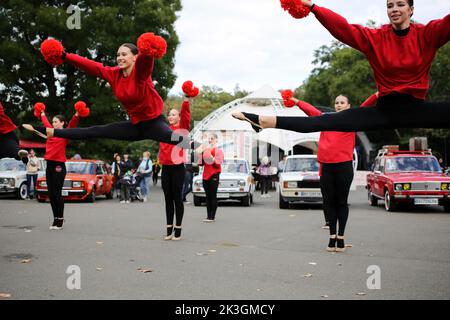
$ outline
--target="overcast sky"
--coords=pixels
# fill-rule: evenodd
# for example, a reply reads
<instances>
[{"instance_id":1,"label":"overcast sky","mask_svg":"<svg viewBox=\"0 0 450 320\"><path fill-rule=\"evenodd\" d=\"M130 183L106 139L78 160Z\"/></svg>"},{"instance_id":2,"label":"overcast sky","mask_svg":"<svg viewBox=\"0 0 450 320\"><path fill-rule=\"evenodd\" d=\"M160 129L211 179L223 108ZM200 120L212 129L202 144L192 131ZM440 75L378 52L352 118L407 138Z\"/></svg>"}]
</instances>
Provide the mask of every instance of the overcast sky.
<instances>
[{"instance_id":1,"label":"overcast sky","mask_svg":"<svg viewBox=\"0 0 450 320\"><path fill-rule=\"evenodd\" d=\"M313 52L322 45L329 45L333 39L312 14L304 19L297 20L281 9L280 0L182 0L183 8L176 23L176 29L181 43L177 49L175 71L179 78L171 93L180 93L183 80L193 80L196 85L214 85L231 92L238 83L241 89L252 91L267 83L277 89L298 87L308 76L312 68ZM378 23L387 23L385 0L318 0L314 2L331 9L347 18L348 22L365 24L370 18ZM415 19L421 23L426 23L431 20L441 18L450 12L450 0L415 0Z\"/></svg>"}]
</instances>

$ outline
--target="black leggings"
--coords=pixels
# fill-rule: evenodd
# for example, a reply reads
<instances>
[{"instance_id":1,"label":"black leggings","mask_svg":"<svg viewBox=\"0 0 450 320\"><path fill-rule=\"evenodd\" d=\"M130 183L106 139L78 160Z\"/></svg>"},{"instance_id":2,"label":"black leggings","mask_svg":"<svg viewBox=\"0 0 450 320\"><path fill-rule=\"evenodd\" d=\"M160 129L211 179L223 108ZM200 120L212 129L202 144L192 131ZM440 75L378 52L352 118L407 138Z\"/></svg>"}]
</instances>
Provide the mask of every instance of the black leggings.
<instances>
[{"instance_id":1,"label":"black leggings","mask_svg":"<svg viewBox=\"0 0 450 320\"><path fill-rule=\"evenodd\" d=\"M324 212L328 215L330 231L330 235L336 235L337 225L339 223L339 236L344 236L345 229L348 218L349 211L348 202L348 197L354 173L352 161L347 162L330 164L322 164L322 175L320 179L320 182L323 199Z\"/></svg>"},{"instance_id":2,"label":"black leggings","mask_svg":"<svg viewBox=\"0 0 450 320\"><path fill-rule=\"evenodd\" d=\"M180 135L174 132L169 126L163 115L151 120L143 121L133 125L131 121L125 121L83 128L54 129L54 136L62 138L79 140L86 139L102 138L129 141L137 141L149 139L173 145L177 145L181 148L188 149L190 148L190 142L188 136ZM45 132L44 128L40 127L35 129L39 131Z\"/></svg>"},{"instance_id":3,"label":"black leggings","mask_svg":"<svg viewBox=\"0 0 450 320\"><path fill-rule=\"evenodd\" d=\"M184 213L184 206L182 197L182 193L185 174L185 168L183 163L178 165L162 165L161 182L164 194L165 200L166 215L167 225L173 225L174 215L175 213L176 219L176 226L181 226Z\"/></svg>"},{"instance_id":4,"label":"black leggings","mask_svg":"<svg viewBox=\"0 0 450 320\"><path fill-rule=\"evenodd\" d=\"M261 175L261 195L266 194L268 194L269 190L271 186L271 176Z\"/></svg>"},{"instance_id":5,"label":"black leggings","mask_svg":"<svg viewBox=\"0 0 450 320\"><path fill-rule=\"evenodd\" d=\"M64 162L58 162L47 160L46 175L46 179L48 191L49 196L54 218L63 218L64 212L64 200L62 195L62 191L66 174L66 167Z\"/></svg>"},{"instance_id":6,"label":"black leggings","mask_svg":"<svg viewBox=\"0 0 450 320\"><path fill-rule=\"evenodd\" d=\"M205 191L206 197L207 215L207 219L211 220L215 220L215 217L218 205L217 197L217 193L219 182L219 174L213 174L215 175L211 176L209 180L203 180L203 187Z\"/></svg>"},{"instance_id":7,"label":"black leggings","mask_svg":"<svg viewBox=\"0 0 450 320\"><path fill-rule=\"evenodd\" d=\"M327 114L315 117L277 117L276 128L299 132L335 131L350 132L383 129L408 128L450 128L450 103L426 103L410 95L400 94L393 94L379 98L375 107L364 107L354 108L340 112Z\"/></svg>"},{"instance_id":8,"label":"black leggings","mask_svg":"<svg viewBox=\"0 0 450 320\"><path fill-rule=\"evenodd\" d=\"M18 157L19 145L19 141L16 135L12 130L11 132L4 134L0 135L0 158L14 158L17 160L21 160L19 156Z\"/></svg>"}]
</instances>

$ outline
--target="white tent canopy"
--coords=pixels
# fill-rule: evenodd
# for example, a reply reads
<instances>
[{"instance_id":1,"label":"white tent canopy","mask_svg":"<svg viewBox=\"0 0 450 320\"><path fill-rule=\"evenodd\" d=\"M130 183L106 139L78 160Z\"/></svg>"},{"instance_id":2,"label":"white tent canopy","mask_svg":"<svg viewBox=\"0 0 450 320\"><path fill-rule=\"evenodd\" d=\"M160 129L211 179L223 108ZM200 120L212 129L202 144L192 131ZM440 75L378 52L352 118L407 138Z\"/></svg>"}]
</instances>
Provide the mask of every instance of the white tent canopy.
<instances>
[{"instance_id":1,"label":"white tent canopy","mask_svg":"<svg viewBox=\"0 0 450 320\"><path fill-rule=\"evenodd\" d=\"M280 92L276 91L269 84L264 86L245 97L231 102L215 111L206 117L199 123L197 123L192 133L194 137L199 138L200 132L212 130L219 131L253 131L250 124L244 121L239 121L230 116L233 112L238 111L258 114L261 115L284 116L290 117L307 116L298 107L286 108L282 105L282 98ZM319 132L305 134L289 131L277 129L265 129L255 136L257 140L269 143L282 149L286 152L292 149L296 145L300 145L313 150L317 150L317 143L320 136Z\"/></svg>"}]
</instances>

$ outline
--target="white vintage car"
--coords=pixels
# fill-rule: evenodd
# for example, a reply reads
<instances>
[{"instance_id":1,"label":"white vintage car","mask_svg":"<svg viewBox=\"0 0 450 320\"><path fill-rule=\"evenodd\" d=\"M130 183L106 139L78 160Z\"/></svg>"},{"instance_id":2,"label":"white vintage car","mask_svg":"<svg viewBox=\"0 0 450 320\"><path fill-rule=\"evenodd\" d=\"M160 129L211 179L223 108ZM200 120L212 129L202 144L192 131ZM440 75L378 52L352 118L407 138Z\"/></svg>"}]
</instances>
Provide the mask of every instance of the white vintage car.
<instances>
[{"instance_id":1,"label":"white vintage car","mask_svg":"<svg viewBox=\"0 0 450 320\"><path fill-rule=\"evenodd\" d=\"M255 190L255 186L248 161L244 159L230 158L225 158L222 164L222 168L217 195L218 200L225 200L229 199L240 200L241 204L245 206L250 206L253 202L253 195ZM206 201L206 196L203 187L203 182L202 177L203 167L201 167L199 174L194 177L193 182L193 191L194 205L199 206Z\"/></svg>"},{"instance_id":2,"label":"white vintage car","mask_svg":"<svg viewBox=\"0 0 450 320\"><path fill-rule=\"evenodd\" d=\"M28 195L27 189L26 172L26 165L21 161L11 158L4 158L0 160L0 194L14 194L20 199L26 199ZM45 159L39 158L41 170L38 173L38 177L45 176Z\"/></svg>"},{"instance_id":3,"label":"white vintage car","mask_svg":"<svg viewBox=\"0 0 450 320\"><path fill-rule=\"evenodd\" d=\"M279 176L278 193L279 191L279 209L287 209L290 203L303 203L310 204L323 202L323 200L320 188L319 165L316 155L295 155L287 157L284 169Z\"/></svg>"}]
</instances>

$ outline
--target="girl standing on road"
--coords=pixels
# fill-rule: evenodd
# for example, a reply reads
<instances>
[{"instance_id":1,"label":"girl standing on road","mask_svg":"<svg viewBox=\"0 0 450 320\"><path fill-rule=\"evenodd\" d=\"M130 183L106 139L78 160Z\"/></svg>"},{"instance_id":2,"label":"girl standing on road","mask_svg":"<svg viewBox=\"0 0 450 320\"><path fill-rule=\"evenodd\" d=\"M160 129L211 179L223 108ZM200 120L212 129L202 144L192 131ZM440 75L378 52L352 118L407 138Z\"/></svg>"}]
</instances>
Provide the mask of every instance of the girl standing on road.
<instances>
[{"instance_id":1,"label":"girl standing on road","mask_svg":"<svg viewBox=\"0 0 450 320\"><path fill-rule=\"evenodd\" d=\"M200 161L202 162L199 164L204 166L203 175L203 186L206 196L207 218L202 221L206 223L214 222L218 205L217 198L217 191L218 189L222 163L224 158L223 150L217 147L217 142L218 138L217 134L213 133L208 136L208 146L202 145L197 149L197 153L201 155Z\"/></svg>"},{"instance_id":2,"label":"girl standing on road","mask_svg":"<svg viewBox=\"0 0 450 320\"><path fill-rule=\"evenodd\" d=\"M345 252L344 234L349 214L348 198L354 173L353 164L353 155L355 144L356 132L340 132L326 131L321 133L318 147L317 158L320 164L320 171L319 169L321 191L323 198L323 207L326 224L329 228L330 237L328 246L326 250L330 252ZM322 116L322 112L306 102L291 98L296 105L310 117ZM335 98L335 108L336 112L343 112L351 107L348 96L340 95ZM376 95L372 95L371 99L364 101L363 106L373 105L376 100ZM339 230L336 229L339 224Z\"/></svg>"},{"instance_id":3,"label":"girl standing on road","mask_svg":"<svg viewBox=\"0 0 450 320\"><path fill-rule=\"evenodd\" d=\"M166 224L167 232L165 240L181 240L181 235L182 223L184 212L183 196L182 192L185 176L185 151L175 146L164 143L160 143L159 163L162 165L161 182L164 194L166 214ZM191 119L190 112L190 99L185 97L181 107L181 112L175 109L171 109L168 114L168 119L171 130L176 131L182 130L186 132L182 134L187 134L190 128L190 123ZM176 219L174 228L174 215Z\"/></svg>"},{"instance_id":4,"label":"girl standing on road","mask_svg":"<svg viewBox=\"0 0 450 320\"><path fill-rule=\"evenodd\" d=\"M63 228L64 216L64 199L62 195L62 191L66 174L66 168L65 164L66 160L66 147L69 141L65 139L57 137L48 137L46 144L46 152L44 158L47 162L46 169L46 181L48 190L48 194L50 201L54 219L53 224L48 228L51 230L60 230ZM40 119L45 127L48 128L62 129L66 124L64 116L60 115L53 116L52 123L50 123L44 111L46 106L41 103L37 103L35 106L35 113ZM79 121L79 112L77 111L67 125L68 128L75 128Z\"/></svg>"},{"instance_id":5,"label":"girl standing on road","mask_svg":"<svg viewBox=\"0 0 450 320\"><path fill-rule=\"evenodd\" d=\"M365 108L354 108L332 114L326 114L315 117L287 117L259 116L255 114L237 112L232 115L237 119L250 122L253 128L258 131L263 128L277 128L300 132L335 131L342 131L349 132L382 129L407 128L450 128L450 102L440 103L424 102L429 88L429 74L432 62L438 49L446 44L450 39L450 14L446 15L443 19L434 20L425 25L410 22L414 11L414 0L387 0L387 14L390 20L390 25L384 25L379 28L370 28L348 23L346 19L332 11L323 7L313 4L311 0L301 0L302 4L309 8L319 21L336 39L365 54L372 68L379 94L379 98L375 107Z\"/></svg>"}]
</instances>

